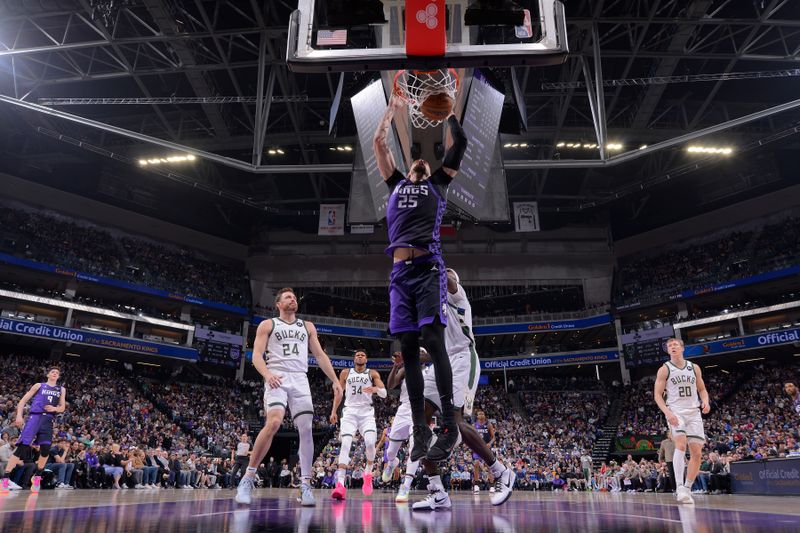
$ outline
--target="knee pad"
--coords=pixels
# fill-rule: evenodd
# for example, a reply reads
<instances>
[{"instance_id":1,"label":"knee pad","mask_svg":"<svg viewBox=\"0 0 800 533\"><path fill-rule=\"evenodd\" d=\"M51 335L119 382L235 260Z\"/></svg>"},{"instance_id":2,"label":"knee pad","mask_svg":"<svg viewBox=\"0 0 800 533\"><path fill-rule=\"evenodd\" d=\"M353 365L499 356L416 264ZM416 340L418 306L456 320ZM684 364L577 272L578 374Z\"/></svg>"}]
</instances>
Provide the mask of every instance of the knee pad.
<instances>
[{"instance_id":1,"label":"knee pad","mask_svg":"<svg viewBox=\"0 0 800 533\"><path fill-rule=\"evenodd\" d=\"M30 455L30 446L25 444L18 444L13 454L15 456L19 459L23 460Z\"/></svg>"},{"instance_id":2,"label":"knee pad","mask_svg":"<svg viewBox=\"0 0 800 533\"><path fill-rule=\"evenodd\" d=\"M343 464L348 465L350 462L350 458L349 456L352 444L353 437L348 435L341 437L341 444L339 456L339 464Z\"/></svg>"},{"instance_id":3,"label":"knee pad","mask_svg":"<svg viewBox=\"0 0 800 533\"><path fill-rule=\"evenodd\" d=\"M49 456L49 452L51 448L51 444L42 444L41 446L40 444L40 449L39 453L40 457L47 457Z\"/></svg>"}]
</instances>

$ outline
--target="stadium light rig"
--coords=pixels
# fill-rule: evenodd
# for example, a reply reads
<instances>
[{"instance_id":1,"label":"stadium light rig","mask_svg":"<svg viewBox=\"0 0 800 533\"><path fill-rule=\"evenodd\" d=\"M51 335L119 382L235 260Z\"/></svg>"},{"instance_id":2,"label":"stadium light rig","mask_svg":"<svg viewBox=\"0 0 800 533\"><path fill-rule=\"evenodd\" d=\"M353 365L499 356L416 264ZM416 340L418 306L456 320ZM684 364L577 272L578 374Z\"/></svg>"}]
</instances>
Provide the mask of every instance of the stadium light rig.
<instances>
[{"instance_id":1,"label":"stadium light rig","mask_svg":"<svg viewBox=\"0 0 800 533\"><path fill-rule=\"evenodd\" d=\"M693 154L704 154L719 155L723 155L727 156L733 154L733 149L730 147L711 147L695 145L687 146L687 152Z\"/></svg>"},{"instance_id":2,"label":"stadium light rig","mask_svg":"<svg viewBox=\"0 0 800 533\"><path fill-rule=\"evenodd\" d=\"M139 159L139 166L157 165L173 163L193 162L198 158L191 154L186 155L182 155L163 157L157 158Z\"/></svg>"},{"instance_id":3,"label":"stadium light rig","mask_svg":"<svg viewBox=\"0 0 800 533\"><path fill-rule=\"evenodd\" d=\"M286 154L284 150L280 148L271 148L267 150L268 155L273 156L282 155Z\"/></svg>"}]
</instances>

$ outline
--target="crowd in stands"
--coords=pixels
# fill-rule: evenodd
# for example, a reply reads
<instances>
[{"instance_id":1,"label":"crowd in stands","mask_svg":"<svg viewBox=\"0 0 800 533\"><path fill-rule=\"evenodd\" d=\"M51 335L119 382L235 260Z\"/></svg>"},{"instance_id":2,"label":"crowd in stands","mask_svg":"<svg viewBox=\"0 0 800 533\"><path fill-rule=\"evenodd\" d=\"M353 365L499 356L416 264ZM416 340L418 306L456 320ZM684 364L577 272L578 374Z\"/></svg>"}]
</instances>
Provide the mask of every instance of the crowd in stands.
<instances>
[{"instance_id":1,"label":"crowd in stands","mask_svg":"<svg viewBox=\"0 0 800 533\"><path fill-rule=\"evenodd\" d=\"M245 278L243 265L231 266L205 259L185 249L165 246L146 239L127 236L119 237L99 227L86 223L77 223L63 217L4 206L0 206L0 252L6 253L59 267L148 286L188 296L245 307L249 307L249 286Z\"/></svg>"},{"instance_id":2,"label":"crowd in stands","mask_svg":"<svg viewBox=\"0 0 800 533\"><path fill-rule=\"evenodd\" d=\"M257 380L240 382L217 376L192 378L174 371L170 374L153 368L142 372L127 366L100 364L69 359L60 362L69 409L56 419L51 461L47 468L58 488L80 487L187 488L235 486L232 452L241 434L260 426L263 419L263 384ZM665 462L650 458L605 463L597 469L592 465L591 451L606 418L612 397L619 396L623 402L618 434L663 435L666 424L652 401L652 378L624 389L617 384L605 385L589 377L541 377L523 372L513 375L508 392L500 382L479 388L474 410L484 410L496 433L492 447L497 456L517 471L519 490L667 491ZM797 423L780 386L798 375L798 367L758 365L737 371L708 370L704 373L713 411L706 419L707 453L696 489L704 491L726 490L731 461L784 455L798 447ZM30 356L2 355L4 371L0 376L0 469L12 451L20 430L13 423L17 402L31 384L42 381L47 361ZM329 423L332 396L329 383L318 369L310 371L315 404L314 427L318 440L314 484L319 488L332 486L340 449L335 426ZM258 474L261 486L296 486L300 476L294 458L267 457ZM462 445L443 469L443 480L450 488L468 490L474 485L472 452ZM396 390L385 399L374 399L379 435L388 425L399 403ZM365 456L362 438L355 440L347 482L356 488L362 479ZM492 478L481 463L478 485L489 489ZM32 464L16 474L22 484L29 483ZM381 471L383 450L378 449L375 470ZM293 431L291 417L286 418L282 431ZM392 483L400 483L403 460ZM414 486L421 488L425 482L419 475Z\"/></svg>"},{"instance_id":3,"label":"crowd in stands","mask_svg":"<svg viewBox=\"0 0 800 533\"><path fill-rule=\"evenodd\" d=\"M755 230L735 231L717 239L705 242L674 247L646 255L626 257L620 260L617 274L615 300L616 305L658 301L685 290L698 289L733 280L798 264L800 257L800 216L790 216L780 222L767 225Z\"/></svg>"}]
</instances>

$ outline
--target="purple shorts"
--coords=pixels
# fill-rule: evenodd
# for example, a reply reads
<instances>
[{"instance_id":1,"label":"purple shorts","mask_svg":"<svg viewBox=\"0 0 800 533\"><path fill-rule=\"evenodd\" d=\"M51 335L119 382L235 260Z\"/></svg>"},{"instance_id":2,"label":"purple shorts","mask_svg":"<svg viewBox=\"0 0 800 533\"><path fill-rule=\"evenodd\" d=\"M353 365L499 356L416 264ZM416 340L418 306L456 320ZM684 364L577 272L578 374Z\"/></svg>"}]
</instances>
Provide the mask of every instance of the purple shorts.
<instances>
[{"instance_id":1,"label":"purple shorts","mask_svg":"<svg viewBox=\"0 0 800 533\"><path fill-rule=\"evenodd\" d=\"M30 445L35 442L39 445L45 444L47 445L52 444L53 424L53 416L48 414L30 414L28 419L23 428L18 440L18 444Z\"/></svg>"},{"instance_id":2,"label":"purple shorts","mask_svg":"<svg viewBox=\"0 0 800 533\"><path fill-rule=\"evenodd\" d=\"M430 254L407 261L403 261L394 263L390 279L389 295L390 299L390 316L389 329L392 334L417 331L423 326L434 322L437 316L443 325L447 325L447 278L443 259L440 255Z\"/></svg>"}]
</instances>

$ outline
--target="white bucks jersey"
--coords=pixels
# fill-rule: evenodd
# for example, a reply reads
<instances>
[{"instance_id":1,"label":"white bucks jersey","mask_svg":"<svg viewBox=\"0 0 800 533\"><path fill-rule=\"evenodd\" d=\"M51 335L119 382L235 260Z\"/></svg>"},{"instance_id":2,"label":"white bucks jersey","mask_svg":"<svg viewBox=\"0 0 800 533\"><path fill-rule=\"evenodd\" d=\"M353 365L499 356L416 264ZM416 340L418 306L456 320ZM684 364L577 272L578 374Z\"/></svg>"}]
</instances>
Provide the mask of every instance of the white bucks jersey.
<instances>
[{"instance_id":1,"label":"white bucks jersey","mask_svg":"<svg viewBox=\"0 0 800 533\"><path fill-rule=\"evenodd\" d=\"M369 369L366 369L362 372L357 372L354 368L350 368L346 379L345 390L345 407L352 408L372 408L372 395L364 393L362 389L373 386L373 384Z\"/></svg>"},{"instance_id":2,"label":"white bucks jersey","mask_svg":"<svg viewBox=\"0 0 800 533\"><path fill-rule=\"evenodd\" d=\"M304 321L298 319L291 323L287 323L278 317L272 319L273 328L268 340L266 358L267 366L270 371L299 372L308 373L308 333Z\"/></svg>"},{"instance_id":3,"label":"white bucks jersey","mask_svg":"<svg viewBox=\"0 0 800 533\"><path fill-rule=\"evenodd\" d=\"M445 340L447 352L452 356L470 351L470 348L474 347L474 342L472 330L472 315L471 306L467 298L464 288L459 284L456 294L447 293L448 316L448 323L445 329Z\"/></svg>"},{"instance_id":4,"label":"white bucks jersey","mask_svg":"<svg viewBox=\"0 0 800 533\"><path fill-rule=\"evenodd\" d=\"M679 368L670 361L664 363L668 370L668 374L666 386L666 403L668 407L678 409L686 409L699 408L700 405L699 396L697 391L696 376L693 363L686 361L684 368Z\"/></svg>"}]
</instances>

